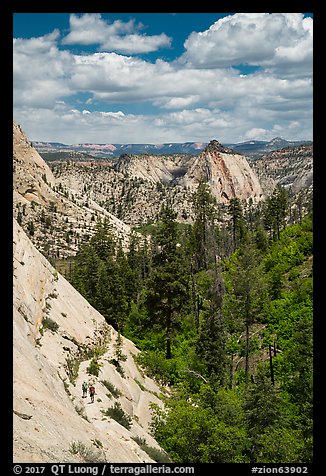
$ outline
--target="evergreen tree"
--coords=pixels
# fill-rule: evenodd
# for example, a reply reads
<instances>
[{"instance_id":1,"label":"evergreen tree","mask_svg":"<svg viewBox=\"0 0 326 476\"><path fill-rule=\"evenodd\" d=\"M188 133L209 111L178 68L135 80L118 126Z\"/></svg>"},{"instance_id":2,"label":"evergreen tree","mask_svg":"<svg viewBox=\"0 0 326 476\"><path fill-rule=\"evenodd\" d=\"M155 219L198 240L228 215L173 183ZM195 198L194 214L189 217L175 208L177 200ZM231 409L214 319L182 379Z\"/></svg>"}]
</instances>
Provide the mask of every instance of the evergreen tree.
<instances>
[{"instance_id":1,"label":"evergreen tree","mask_svg":"<svg viewBox=\"0 0 326 476\"><path fill-rule=\"evenodd\" d=\"M308 312L304 314L306 315L295 324L293 334L287 343L283 353L279 358L278 367L279 376L281 383L281 387L289 396L291 404L294 405L292 412L293 425L299 432L299 438L302 443L301 456L303 462L312 462L313 420L313 333L312 318L307 317Z\"/></svg>"},{"instance_id":2,"label":"evergreen tree","mask_svg":"<svg viewBox=\"0 0 326 476\"><path fill-rule=\"evenodd\" d=\"M125 301L125 305L121 307L124 309L123 313L127 314L130 309L130 304L134 297L137 291L137 283L135 280L135 276L129 264L128 258L124 251L120 242L118 249L116 257L116 269L117 279L119 280L120 292L122 295L122 299L126 300Z\"/></svg>"},{"instance_id":3,"label":"evergreen tree","mask_svg":"<svg viewBox=\"0 0 326 476\"><path fill-rule=\"evenodd\" d=\"M98 278L98 269L100 264L100 260L93 246L86 242L77 253L72 267L70 271L70 280L73 286L93 305L95 296Z\"/></svg>"},{"instance_id":4,"label":"evergreen tree","mask_svg":"<svg viewBox=\"0 0 326 476\"><path fill-rule=\"evenodd\" d=\"M173 212L171 205L167 204L162 207L159 217L160 219L155 239L156 247L156 251L153 257L151 273L147 282L147 291L145 304L154 319L165 332L166 340L166 358L171 359L171 345L173 332L177 325L177 316L188 296L187 288L188 282L188 278L182 257L182 247L177 239L177 232L176 213Z\"/></svg>"},{"instance_id":5,"label":"evergreen tree","mask_svg":"<svg viewBox=\"0 0 326 476\"><path fill-rule=\"evenodd\" d=\"M288 194L282 186L278 184L273 192L272 196L268 198L266 202L265 209L264 217L265 227L270 233L272 239L280 239L280 232L285 226L285 219L287 214L288 200Z\"/></svg>"},{"instance_id":6,"label":"evergreen tree","mask_svg":"<svg viewBox=\"0 0 326 476\"><path fill-rule=\"evenodd\" d=\"M237 252L235 262L230 266L229 277L229 288L226 303L226 310L232 318L243 324L245 329L245 364L246 380L248 383L249 371L249 348L250 328L262 311L265 300L266 286L265 280L260 262L261 260L254 244L250 242L245 242Z\"/></svg>"},{"instance_id":7,"label":"evergreen tree","mask_svg":"<svg viewBox=\"0 0 326 476\"><path fill-rule=\"evenodd\" d=\"M202 363L206 368L208 377L212 377L212 376L220 382L223 382L225 376L226 362L226 352L225 348L226 340L226 335L224 321L222 311L212 309L207 310L202 319L202 320L197 341L196 349L198 356L200 356Z\"/></svg>"},{"instance_id":8,"label":"evergreen tree","mask_svg":"<svg viewBox=\"0 0 326 476\"><path fill-rule=\"evenodd\" d=\"M129 304L124 277L115 258L109 256L105 261L101 261L98 269L96 290L94 299L95 307L105 317L107 322L113 326L117 330L122 331L129 311Z\"/></svg>"},{"instance_id":9,"label":"evergreen tree","mask_svg":"<svg viewBox=\"0 0 326 476\"><path fill-rule=\"evenodd\" d=\"M134 232L130 236L129 247L127 253L127 258L130 276L130 280L128 284L131 299L135 302L138 303L140 299L141 292L144 286L144 282L148 276L150 263L150 258L147 243L147 239L145 238L140 239Z\"/></svg>"},{"instance_id":10,"label":"evergreen tree","mask_svg":"<svg viewBox=\"0 0 326 476\"><path fill-rule=\"evenodd\" d=\"M245 224L242 207L241 203L239 198L233 198L229 200L228 211L229 215L230 213L231 219L232 238L233 244L233 249L236 250L240 245L246 233Z\"/></svg>"},{"instance_id":11,"label":"evergreen tree","mask_svg":"<svg viewBox=\"0 0 326 476\"><path fill-rule=\"evenodd\" d=\"M264 252L267 250L268 246L268 236L263 226L259 224L255 230L254 233L254 237L255 243L257 247L260 251Z\"/></svg>"},{"instance_id":12,"label":"evergreen tree","mask_svg":"<svg viewBox=\"0 0 326 476\"><path fill-rule=\"evenodd\" d=\"M19 225L22 225L22 221L23 215L21 211L19 209L17 216L17 221Z\"/></svg>"},{"instance_id":13,"label":"evergreen tree","mask_svg":"<svg viewBox=\"0 0 326 476\"><path fill-rule=\"evenodd\" d=\"M256 375L255 382L248 384L244 405L248 426L248 433L251 444L250 457L251 461L255 462L260 455L261 437L272 429L282 426L285 416L282 410L282 402L277 389L272 385L268 376L262 370Z\"/></svg>"},{"instance_id":14,"label":"evergreen tree","mask_svg":"<svg viewBox=\"0 0 326 476\"><path fill-rule=\"evenodd\" d=\"M201 182L193 196L193 208L195 217L192 229L192 248L194 259L194 271L196 272L202 269L208 269L209 264L215 261L216 251L215 222L217 214L216 211L216 201L211 192L208 184L202 183Z\"/></svg>"},{"instance_id":15,"label":"evergreen tree","mask_svg":"<svg viewBox=\"0 0 326 476\"><path fill-rule=\"evenodd\" d=\"M96 224L96 230L94 234L91 238L89 243L94 249L97 255L101 260L105 260L109 256L113 256L115 253L115 241L112 230L112 226L106 218L103 221L99 220Z\"/></svg>"},{"instance_id":16,"label":"evergreen tree","mask_svg":"<svg viewBox=\"0 0 326 476\"><path fill-rule=\"evenodd\" d=\"M27 225L27 230L31 237L32 236L33 236L35 232L35 228L34 223L33 221L29 221Z\"/></svg>"},{"instance_id":17,"label":"evergreen tree","mask_svg":"<svg viewBox=\"0 0 326 476\"><path fill-rule=\"evenodd\" d=\"M221 311L223 300L224 291L225 291L220 271L217 269L211 271L212 276L212 280L204 301L198 336L196 344L196 351L201 360L202 364L207 370L207 376L216 378L220 383L224 380L226 365L226 331L223 313Z\"/></svg>"}]
</instances>

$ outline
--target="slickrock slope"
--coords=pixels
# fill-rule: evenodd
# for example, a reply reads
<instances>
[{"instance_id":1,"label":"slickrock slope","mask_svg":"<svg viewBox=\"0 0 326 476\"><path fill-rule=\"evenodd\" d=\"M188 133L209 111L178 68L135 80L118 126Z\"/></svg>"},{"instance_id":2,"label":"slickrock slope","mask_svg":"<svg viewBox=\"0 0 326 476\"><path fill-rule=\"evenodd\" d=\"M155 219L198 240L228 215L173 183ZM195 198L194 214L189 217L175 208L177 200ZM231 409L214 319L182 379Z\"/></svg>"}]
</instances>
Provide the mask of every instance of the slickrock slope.
<instances>
[{"instance_id":1,"label":"slickrock slope","mask_svg":"<svg viewBox=\"0 0 326 476\"><path fill-rule=\"evenodd\" d=\"M313 185L313 145L302 145L294 147L281 149L264 155L258 159L252 162L252 166L259 177L261 182L270 194L278 183L286 188L290 195L295 195L301 192L308 192L312 193Z\"/></svg>"},{"instance_id":2,"label":"slickrock slope","mask_svg":"<svg viewBox=\"0 0 326 476\"><path fill-rule=\"evenodd\" d=\"M191 215L191 194L186 188L176 184L163 183L158 180L154 181L154 173L147 179L139 177L135 163L140 164L139 158L133 157L132 167L137 177L130 172L127 166L123 173L102 164L95 164L89 165L71 162L52 165L52 169L57 181L67 188L72 189L84 194L85 199L94 200L109 212L117 216L130 226L139 226L155 218L162 204L168 199L172 199L174 208L178 215L178 220L182 221Z\"/></svg>"},{"instance_id":3,"label":"slickrock slope","mask_svg":"<svg viewBox=\"0 0 326 476\"><path fill-rule=\"evenodd\" d=\"M149 405L151 401L162 406L159 387L138 369L133 358L139 351L132 342L122 337L120 345L117 333L104 319L50 264L35 247L20 226L14 220L14 270L13 283L14 295L13 330L14 341L13 360L13 387L14 391L13 408L13 433L14 463L31 462L39 463L52 462L152 462L151 458L139 446L133 438L137 436L146 440L148 446L159 448L157 443L147 431L151 415ZM113 406L118 401L126 414L130 415L132 424L129 430L102 412ZM82 398L81 383L85 379L95 381L96 394L94 403L90 403L90 397ZM87 369L94 355L98 355L100 371L98 376L88 374ZM108 381L121 395L115 398L102 381ZM117 347L126 357L126 361L118 358ZM117 360L125 375L118 372Z\"/></svg>"},{"instance_id":4,"label":"slickrock slope","mask_svg":"<svg viewBox=\"0 0 326 476\"><path fill-rule=\"evenodd\" d=\"M53 258L61 258L75 254L81 241L93 234L97 218L108 219L116 236L126 246L129 239L130 227L106 210L93 200L86 197L83 189L79 191L72 188L63 187L61 183L54 176L48 165L40 156L30 143L18 124L14 123L13 128L13 150L14 170L13 182L14 216L18 221L37 247L47 256Z\"/></svg>"},{"instance_id":5,"label":"slickrock slope","mask_svg":"<svg viewBox=\"0 0 326 476\"><path fill-rule=\"evenodd\" d=\"M260 201L264 196L258 177L251 168L245 156L233 153L232 150L223 147L218 141L212 140L201 154L195 157L193 162L186 174L180 180L180 184L195 190L200 182L206 182L209 184L213 194L216 198L218 203L226 203L232 198L238 198L241 200L246 200L252 198L254 202Z\"/></svg>"},{"instance_id":6,"label":"slickrock slope","mask_svg":"<svg viewBox=\"0 0 326 476\"><path fill-rule=\"evenodd\" d=\"M159 182L164 183L168 183L174 180L179 176L184 174L186 171L189 163L192 159L192 156L186 154L184 155L151 155L145 154L137 156L124 154L120 157L115 167L116 170L120 172L125 173L134 178L140 178L155 183Z\"/></svg>"},{"instance_id":7,"label":"slickrock slope","mask_svg":"<svg viewBox=\"0 0 326 476\"><path fill-rule=\"evenodd\" d=\"M13 151L14 167L13 186L16 191L29 202L33 201L43 205L56 198L52 188L55 184L55 179L51 171L48 166L38 153L32 146L27 139L20 126L15 123L13 125Z\"/></svg>"}]
</instances>

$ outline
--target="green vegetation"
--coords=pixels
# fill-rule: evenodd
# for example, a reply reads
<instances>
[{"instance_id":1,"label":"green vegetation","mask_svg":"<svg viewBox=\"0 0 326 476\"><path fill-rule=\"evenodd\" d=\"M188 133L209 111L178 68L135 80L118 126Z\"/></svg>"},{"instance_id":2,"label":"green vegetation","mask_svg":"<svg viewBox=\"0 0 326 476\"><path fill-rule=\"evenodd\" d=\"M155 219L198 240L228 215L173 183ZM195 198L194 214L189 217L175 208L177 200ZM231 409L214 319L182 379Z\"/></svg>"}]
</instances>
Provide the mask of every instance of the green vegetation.
<instances>
[{"instance_id":1,"label":"green vegetation","mask_svg":"<svg viewBox=\"0 0 326 476\"><path fill-rule=\"evenodd\" d=\"M27 225L27 230L31 237L32 236L33 236L35 232L35 228L34 223L33 221L29 221Z\"/></svg>"},{"instance_id":2,"label":"green vegetation","mask_svg":"<svg viewBox=\"0 0 326 476\"><path fill-rule=\"evenodd\" d=\"M172 462L167 453L163 452L164 451L157 449L159 448L152 447L147 444L145 439L135 436L137 437L132 437L134 441L138 444L141 449L146 452L151 459L157 463L170 463Z\"/></svg>"},{"instance_id":3,"label":"green vegetation","mask_svg":"<svg viewBox=\"0 0 326 476\"><path fill-rule=\"evenodd\" d=\"M54 320L48 317L45 317L42 321L42 329L48 329L54 332L55 332L58 330L59 326Z\"/></svg>"},{"instance_id":4,"label":"green vegetation","mask_svg":"<svg viewBox=\"0 0 326 476\"><path fill-rule=\"evenodd\" d=\"M110 382L106 380L102 380L101 383L107 388L111 395L110 394L110 398L112 394L115 398L117 398L122 395L121 391L117 388Z\"/></svg>"},{"instance_id":5,"label":"green vegetation","mask_svg":"<svg viewBox=\"0 0 326 476\"><path fill-rule=\"evenodd\" d=\"M94 357L90 362L89 366L87 368L87 373L91 375L98 376L99 374L99 372L102 366L103 365L99 362L98 361L96 357Z\"/></svg>"},{"instance_id":6,"label":"green vegetation","mask_svg":"<svg viewBox=\"0 0 326 476\"><path fill-rule=\"evenodd\" d=\"M119 424L123 426L129 430L131 427L132 423L132 419L122 408L120 403L119 402L115 402L113 407L108 408L106 411L103 411L103 414L112 418L118 422Z\"/></svg>"},{"instance_id":7,"label":"green vegetation","mask_svg":"<svg viewBox=\"0 0 326 476\"><path fill-rule=\"evenodd\" d=\"M69 377L70 382L74 385L78 376L79 368L80 365L82 361L82 357L77 357L73 358L67 357L66 360L66 367Z\"/></svg>"},{"instance_id":8,"label":"green vegetation","mask_svg":"<svg viewBox=\"0 0 326 476\"><path fill-rule=\"evenodd\" d=\"M217 206L206 184L202 184L193 195L193 225L179 226L171 203L163 206L156 222L145 229L144 240L132 234L129 251L124 252L120 244L115 242L109 226L105 221L97 223L97 232L77 253L69 277L74 286L99 310L118 332L114 357L110 360L123 375L121 363L124 359L120 334L134 341L141 351L136 358L139 365L160 384L171 386L164 410L153 404L151 432L173 462L182 463L212 462L287 463L312 463L313 343L312 331L313 287L312 262L313 250L312 214L298 215L298 222L290 222L290 199L281 187L277 187L271 197L259 206L233 199L226 205ZM117 402L105 413L127 427L132 423ZM108 382L107 389L114 395Z\"/></svg>"},{"instance_id":9,"label":"green vegetation","mask_svg":"<svg viewBox=\"0 0 326 476\"><path fill-rule=\"evenodd\" d=\"M106 462L105 454L101 451L97 451L81 442L82 441L73 441L69 448L70 453L74 455L78 455L87 463L99 463Z\"/></svg>"}]
</instances>

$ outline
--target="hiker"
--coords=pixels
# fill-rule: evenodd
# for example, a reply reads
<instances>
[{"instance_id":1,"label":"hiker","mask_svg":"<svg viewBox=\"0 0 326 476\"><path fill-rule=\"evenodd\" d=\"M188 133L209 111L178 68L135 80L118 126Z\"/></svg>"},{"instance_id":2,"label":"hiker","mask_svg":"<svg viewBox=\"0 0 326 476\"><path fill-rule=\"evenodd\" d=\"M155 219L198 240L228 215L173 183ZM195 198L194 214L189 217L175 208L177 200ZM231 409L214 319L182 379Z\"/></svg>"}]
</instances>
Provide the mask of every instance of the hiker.
<instances>
[{"instance_id":1,"label":"hiker","mask_svg":"<svg viewBox=\"0 0 326 476\"><path fill-rule=\"evenodd\" d=\"M82 391L83 393L82 398L86 398L87 396L88 385L86 381L83 381L82 386Z\"/></svg>"},{"instance_id":2,"label":"hiker","mask_svg":"<svg viewBox=\"0 0 326 476\"><path fill-rule=\"evenodd\" d=\"M93 384L92 383L89 387L89 392L91 400L91 403L94 403L95 388Z\"/></svg>"}]
</instances>

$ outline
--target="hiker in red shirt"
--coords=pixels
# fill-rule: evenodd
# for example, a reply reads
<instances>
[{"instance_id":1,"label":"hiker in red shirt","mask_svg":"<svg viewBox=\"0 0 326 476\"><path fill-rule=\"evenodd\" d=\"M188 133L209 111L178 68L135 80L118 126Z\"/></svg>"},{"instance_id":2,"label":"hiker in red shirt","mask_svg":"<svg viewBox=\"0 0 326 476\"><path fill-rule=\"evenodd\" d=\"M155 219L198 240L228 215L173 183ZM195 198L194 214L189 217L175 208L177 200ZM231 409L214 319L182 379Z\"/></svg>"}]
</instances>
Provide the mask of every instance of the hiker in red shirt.
<instances>
[{"instance_id":1,"label":"hiker in red shirt","mask_svg":"<svg viewBox=\"0 0 326 476\"><path fill-rule=\"evenodd\" d=\"M92 383L89 387L89 392L91 400L91 403L94 403L95 388L93 384Z\"/></svg>"}]
</instances>

